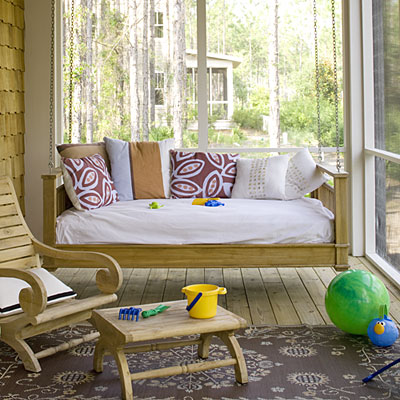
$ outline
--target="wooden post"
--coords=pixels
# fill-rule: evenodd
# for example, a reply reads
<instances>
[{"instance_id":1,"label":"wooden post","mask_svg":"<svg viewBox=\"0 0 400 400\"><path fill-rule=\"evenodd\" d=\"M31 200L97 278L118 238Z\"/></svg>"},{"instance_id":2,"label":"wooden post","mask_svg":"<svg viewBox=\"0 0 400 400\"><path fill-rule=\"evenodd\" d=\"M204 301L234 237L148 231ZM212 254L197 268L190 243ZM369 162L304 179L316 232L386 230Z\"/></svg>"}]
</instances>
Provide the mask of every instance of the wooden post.
<instances>
[{"instance_id":1,"label":"wooden post","mask_svg":"<svg viewBox=\"0 0 400 400\"><path fill-rule=\"evenodd\" d=\"M334 178L335 198L335 236L336 258L336 270L348 270L348 250L349 246L348 237L348 225L347 202L347 176L338 176Z\"/></svg>"},{"instance_id":2,"label":"wooden post","mask_svg":"<svg viewBox=\"0 0 400 400\"><path fill-rule=\"evenodd\" d=\"M56 207L57 202L56 199L56 180L57 176L54 174L47 175L42 175L43 185L43 239L44 243L50 246L55 246L55 232L57 212Z\"/></svg>"}]
</instances>

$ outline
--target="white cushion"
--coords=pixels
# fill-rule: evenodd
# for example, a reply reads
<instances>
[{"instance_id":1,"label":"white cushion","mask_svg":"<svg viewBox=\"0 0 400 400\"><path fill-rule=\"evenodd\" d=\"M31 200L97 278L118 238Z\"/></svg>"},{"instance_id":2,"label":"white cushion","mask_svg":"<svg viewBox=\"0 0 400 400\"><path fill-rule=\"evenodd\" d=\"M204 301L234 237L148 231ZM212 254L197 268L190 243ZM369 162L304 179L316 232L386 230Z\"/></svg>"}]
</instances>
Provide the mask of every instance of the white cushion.
<instances>
[{"instance_id":1,"label":"white cushion","mask_svg":"<svg viewBox=\"0 0 400 400\"><path fill-rule=\"evenodd\" d=\"M288 166L289 156L285 155L272 157L259 159L238 159L236 164L237 172L235 182L232 191L232 198L270 199L285 199L285 179Z\"/></svg>"},{"instance_id":2,"label":"white cushion","mask_svg":"<svg viewBox=\"0 0 400 400\"><path fill-rule=\"evenodd\" d=\"M297 199L302 197L306 194L311 192L321 186L327 179L324 174L319 171L316 167L316 164L311 155L307 147L298 152L290 159L287 170L286 177L285 199L288 200Z\"/></svg>"},{"instance_id":3,"label":"white cushion","mask_svg":"<svg viewBox=\"0 0 400 400\"><path fill-rule=\"evenodd\" d=\"M29 284L22 280L14 278L10 278L0 277L0 316L4 316L23 312L19 303L19 294L22 288L30 287ZM69 298L75 297L76 293L74 291L45 269L41 268L36 268L28 270L37 275L43 283L46 289L48 298L47 297L48 304L59 302Z\"/></svg>"}]
</instances>

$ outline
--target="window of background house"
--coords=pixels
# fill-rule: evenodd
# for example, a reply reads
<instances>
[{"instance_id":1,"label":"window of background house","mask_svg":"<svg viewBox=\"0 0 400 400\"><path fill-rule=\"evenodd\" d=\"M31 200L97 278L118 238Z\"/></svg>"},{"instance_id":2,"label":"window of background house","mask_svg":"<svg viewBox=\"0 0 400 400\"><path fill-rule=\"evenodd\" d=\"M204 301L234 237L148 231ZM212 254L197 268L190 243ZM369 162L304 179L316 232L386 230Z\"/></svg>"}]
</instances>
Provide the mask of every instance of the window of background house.
<instances>
[{"instance_id":1,"label":"window of background house","mask_svg":"<svg viewBox=\"0 0 400 400\"><path fill-rule=\"evenodd\" d=\"M163 13L161 12L155 12L155 25L154 23L155 31L155 37L158 38L163 38L163 32L164 28L163 19Z\"/></svg>"}]
</instances>

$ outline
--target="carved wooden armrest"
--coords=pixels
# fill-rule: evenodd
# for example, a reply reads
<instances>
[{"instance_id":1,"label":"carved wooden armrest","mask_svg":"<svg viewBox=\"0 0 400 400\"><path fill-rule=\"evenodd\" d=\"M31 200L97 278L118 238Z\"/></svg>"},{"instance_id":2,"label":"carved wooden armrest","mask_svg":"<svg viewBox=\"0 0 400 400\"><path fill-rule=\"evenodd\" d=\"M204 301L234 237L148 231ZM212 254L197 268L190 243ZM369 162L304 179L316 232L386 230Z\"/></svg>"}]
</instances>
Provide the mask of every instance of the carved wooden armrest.
<instances>
[{"instance_id":1,"label":"carved wooden armrest","mask_svg":"<svg viewBox=\"0 0 400 400\"><path fill-rule=\"evenodd\" d=\"M46 245L33 238L33 245L38 254L54 259L63 260L84 260L92 262L94 266L100 266L108 268L106 269L100 269L96 275L96 283L99 290L104 293L109 294L115 293L120 287L123 279L121 269L116 260L110 256L102 253L83 251L72 251L60 250Z\"/></svg>"},{"instance_id":2,"label":"carved wooden armrest","mask_svg":"<svg viewBox=\"0 0 400 400\"><path fill-rule=\"evenodd\" d=\"M22 310L30 317L36 316L45 310L47 303L47 293L44 285L38 276L28 270L21 270L5 268L0 268L0 277L6 277L20 279L28 283L31 287L24 288L20 291L19 300Z\"/></svg>"},{"instance_id":3,"label":"carved wooden armrest","mask_svg":"<svg viewBox=\"0 0 400 400\"><path fill-rule=\"evenodd\" d=\"M338 171L332 168L326 166L320 165L322 164L317 164L317 167L321 172L326 173L334 178L340 178L347 177L349 172L343 171L338 172Z\"/></svg>"}]
</instances>

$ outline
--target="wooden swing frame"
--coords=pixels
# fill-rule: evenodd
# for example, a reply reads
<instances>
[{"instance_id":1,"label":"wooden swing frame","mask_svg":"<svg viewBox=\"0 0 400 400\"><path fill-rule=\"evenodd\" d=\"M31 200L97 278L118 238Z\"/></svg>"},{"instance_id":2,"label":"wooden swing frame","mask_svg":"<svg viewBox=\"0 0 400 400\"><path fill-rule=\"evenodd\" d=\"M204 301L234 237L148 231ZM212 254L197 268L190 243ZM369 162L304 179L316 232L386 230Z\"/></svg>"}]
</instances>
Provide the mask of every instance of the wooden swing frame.
<instances>
[{"instance_id":1,"label":"wooden swing frame","mask_svg":"<svg viewBox=\"0 0 400 400\"><path fill-rule=\"evenodd\" d=\"M76 244L69 245L56 243L56 229L57 217L71 206L63 184L57 186L57 182L62 175L60 171L42 175L44 204L43 215L44 242L48 245L63 250L95 251L110 255L117 260L121 267L150 268L154 267L173 268L202 268L215 267L219 268L246 267L334 267L338 272L349 269L348 259L347 190L348 172L337 172L317 164L317 168L333 178L333 186L325 184L311 193L311 197L318 199L335 214L334 225L334 242L330 243L314 244L309 243L301 244L197 244L190 245L130 244ZM83 260L54 261L46 259L45 264L48 268L67 267L90 267L90 262Z\"/></svg>"}]
</instances>

